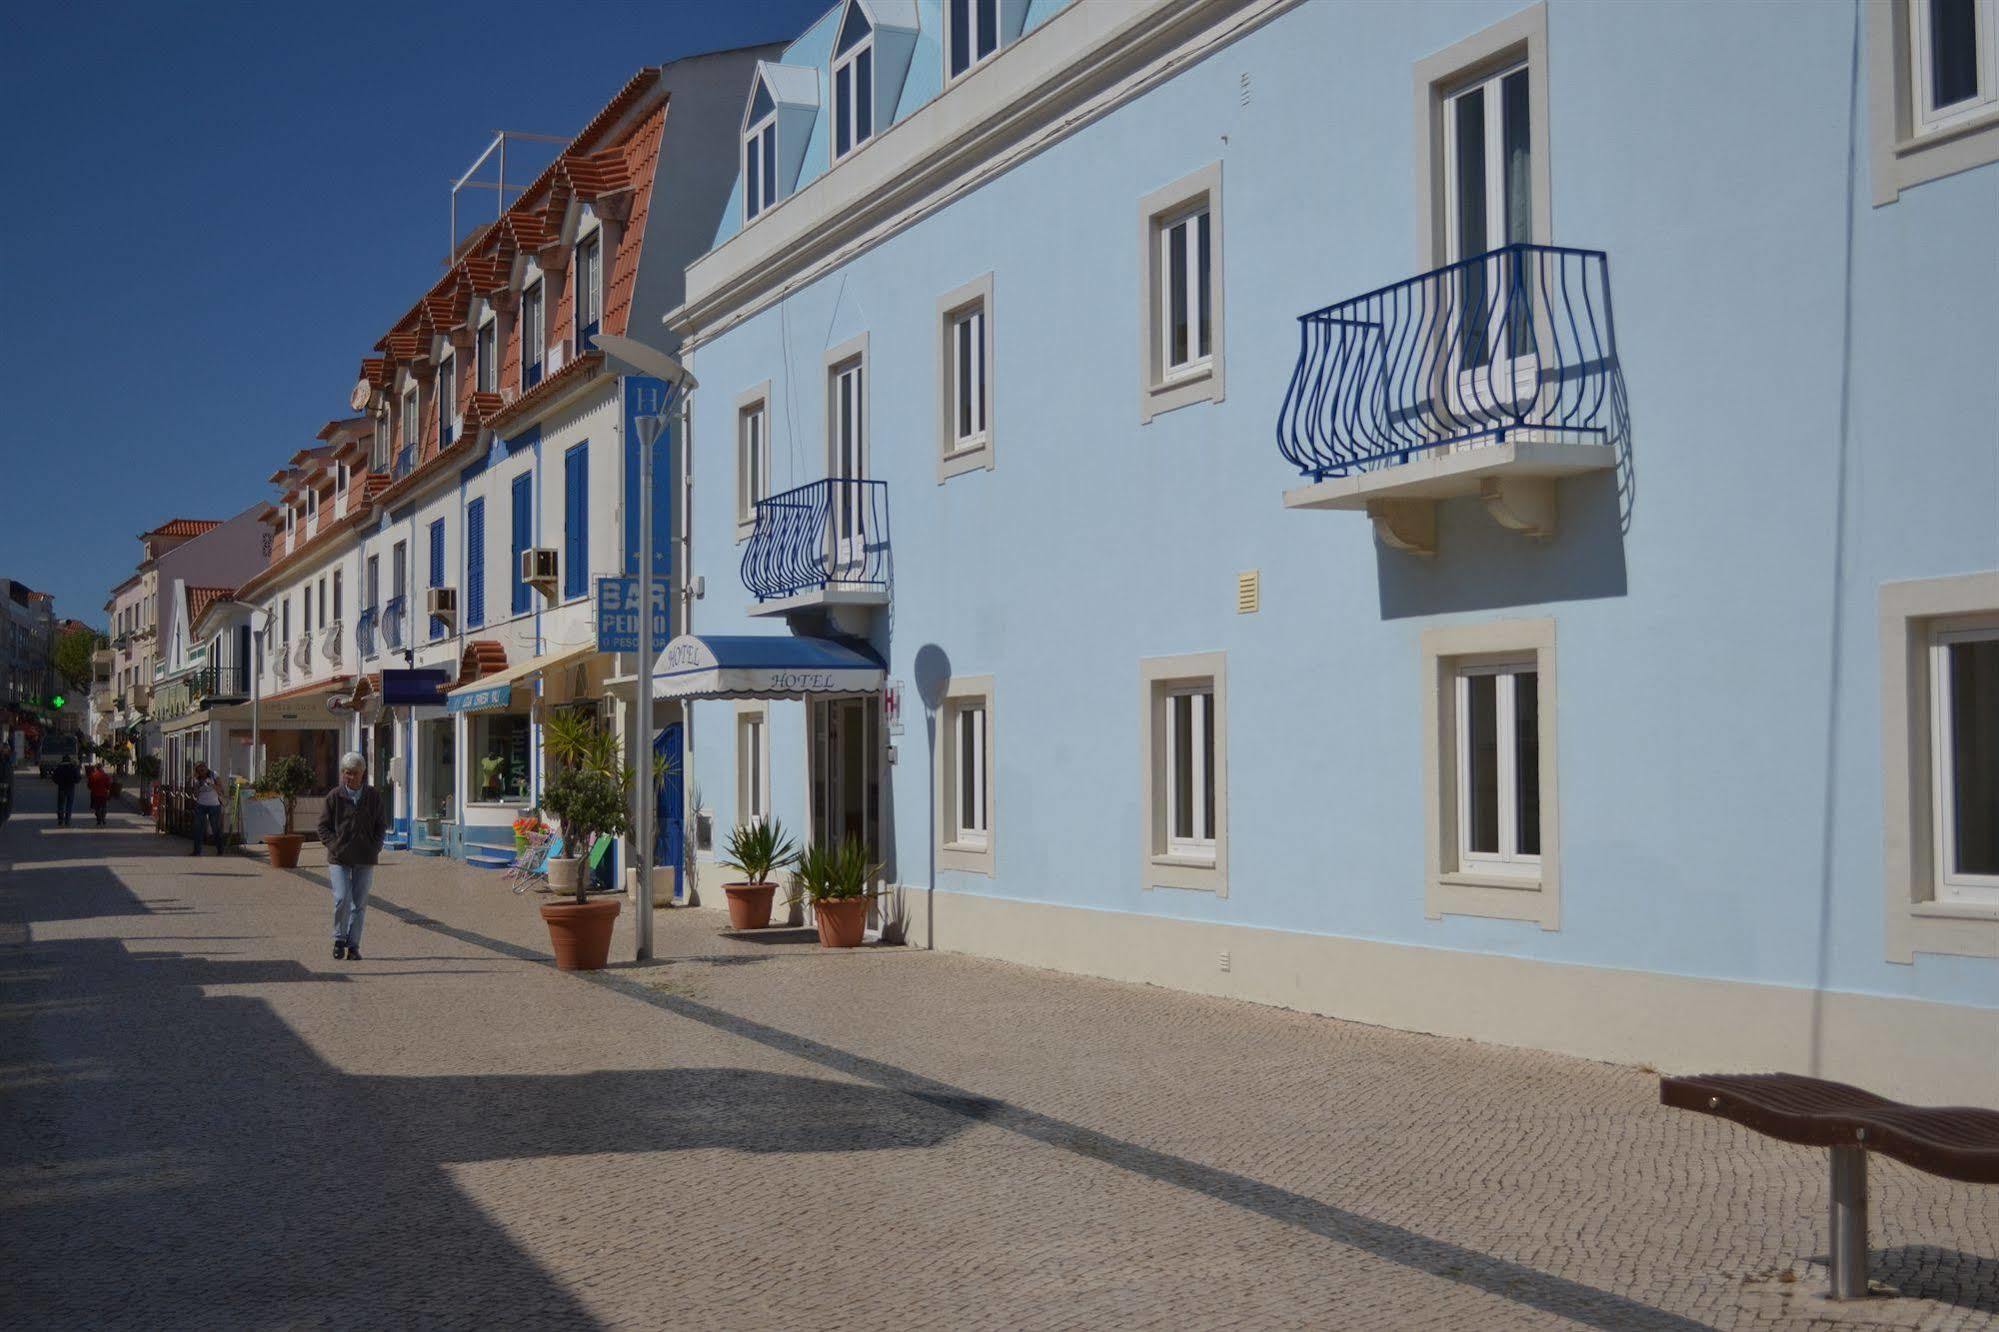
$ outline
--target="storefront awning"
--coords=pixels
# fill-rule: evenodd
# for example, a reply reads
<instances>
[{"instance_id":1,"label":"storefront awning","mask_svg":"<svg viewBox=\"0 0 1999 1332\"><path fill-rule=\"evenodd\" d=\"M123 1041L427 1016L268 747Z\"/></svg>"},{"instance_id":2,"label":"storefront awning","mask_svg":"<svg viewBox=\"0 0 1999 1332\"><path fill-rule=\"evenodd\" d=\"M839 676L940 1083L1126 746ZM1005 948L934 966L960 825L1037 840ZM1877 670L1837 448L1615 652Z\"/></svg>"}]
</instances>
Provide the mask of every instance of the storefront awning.
<instances>
[{"instance_id":1,"label":"storefront awning","mask_svg":"<svg viewBox=\"0 0 1999 1332\"><path fill-rule=\"evenodd\" d=\"M875 692L881 688L886 671L881 661L867 648L817 638L789 636L710 636L680 635L668 644L657 660L654 677L656 697L674 699L703 698L795 699L815 694Z\"/></svg>"},{"instance_id":2,"label":"storefront awning","mask_svg":"<svg viewBox=\"0 0 1999 1332\"><path fill-rule=\"evenodd\" d=\"M585 644L558 650L484 676L446 693L446 707L451 713L507 708L512 701L513 685L530 680L544 672L572 665L595 653L594 644Z\"/></svg>"}]
</instances>

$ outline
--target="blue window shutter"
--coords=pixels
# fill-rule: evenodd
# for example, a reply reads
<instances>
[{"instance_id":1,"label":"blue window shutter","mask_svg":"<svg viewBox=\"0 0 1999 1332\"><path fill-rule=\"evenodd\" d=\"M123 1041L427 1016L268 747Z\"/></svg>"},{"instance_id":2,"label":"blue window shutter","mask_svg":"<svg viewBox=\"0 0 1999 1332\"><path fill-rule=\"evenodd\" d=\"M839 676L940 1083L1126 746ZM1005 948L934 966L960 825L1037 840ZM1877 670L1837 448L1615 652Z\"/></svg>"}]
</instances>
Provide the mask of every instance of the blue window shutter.
<instances>
[{"instance_id":1,"label":"blue window shutter","mask_svg":"<svg viewBox=\"0 0 1999 1332\"><path fill-rule=\"evenodd\" d=\"M564 571L564 597L582 596L588 588L587 540L588 520L588 446L587 442L572 447L565 452L565 535L563 559Z\"/></svg>"},{"instance_id":2,"label":"blue window shutter","mask_svg":"<svg viewBox=\"0 0 1999 1332\"><path fill-rule=\"evenodd\" d=\"M464 601L465 622L468 628L480 627L484 623L485 539L484 502L482 498L471 501L466 510L466 572Z\"/></svg>"},{"instance_id":3,"label":"blue window shutter","mask_svg":"<svg viewBox=\"0 0 1999 1332\"><path fill-rule=\"evenodd\" d=\"M441 518L432 522L429 529L429 586L434 588L444 586L444 523ZM431 639L441 638L445 632L445 622L435 617L430 618Z\"/></svg>"},{"instance_id":4,"label":"blue window shutter","mask_svg":"<svg viewBox=\"0 0 1999 1332\"><path fill-rule=\"evenodd\" d=\"M532 473L523 473L514 478L511 490L512 516L512 589L512 610L516 615L530 610L530 587L522 578L520 568L523 553L531 546L531 507Z\"/></svg>"}]
</instances>

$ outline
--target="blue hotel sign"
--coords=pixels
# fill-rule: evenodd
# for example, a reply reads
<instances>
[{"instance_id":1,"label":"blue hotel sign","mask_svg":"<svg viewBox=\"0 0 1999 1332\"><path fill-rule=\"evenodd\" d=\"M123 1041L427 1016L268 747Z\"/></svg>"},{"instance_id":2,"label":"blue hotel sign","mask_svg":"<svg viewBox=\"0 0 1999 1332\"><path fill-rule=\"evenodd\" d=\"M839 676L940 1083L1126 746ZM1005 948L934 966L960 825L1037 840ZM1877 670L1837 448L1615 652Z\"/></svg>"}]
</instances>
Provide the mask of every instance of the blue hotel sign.
<instances>
[{"instance_id":1,"label":"blue hotel sign","mask_svg":"<svg viewBox=\"0 0 1999 1332\"><path fill-rule=\"evenodd\" d=\"M447 711L451 713L470 712L505 707L511 702L511 683L504 683L453 694L448 697Z\"/></svg>"},{"instance_id":2,"label":"blue hotel sign","mask_svg":"<svg viewBox=\"0 0 1999 1332\"><path fill-rule=\"evenodd\" d=\"M637 652L639 648L639 580L635 577L600 577L597 581L596 611L597 647L598 652ZM664 648L669 641L668 584L664 578L656 578L652 585L652 638L655 649Z\"/></svg>"}]
</instances>

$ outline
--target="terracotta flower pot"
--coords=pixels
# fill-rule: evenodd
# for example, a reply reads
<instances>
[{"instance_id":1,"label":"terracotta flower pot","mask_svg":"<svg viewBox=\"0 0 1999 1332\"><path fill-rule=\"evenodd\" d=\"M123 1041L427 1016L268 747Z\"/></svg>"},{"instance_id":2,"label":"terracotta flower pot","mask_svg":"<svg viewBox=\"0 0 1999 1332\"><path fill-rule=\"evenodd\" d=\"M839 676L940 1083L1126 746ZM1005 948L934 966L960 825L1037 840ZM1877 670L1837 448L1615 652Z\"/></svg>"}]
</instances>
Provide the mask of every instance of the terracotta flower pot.
<instances>
[{"instance_id":1,"label":"terracotta flower pot","mask_svg":"<svg viewBox=\"0 0 1999 1332\"><path fill-rule=\"evenodd\" d=\"M814 917L822 948L849 948L858 946L862 941L869 900L863 896L849 899L823 900L814 903Z\"/></svg>"},{"instance_id":2,"label":"terracotta flower pot","mask_svg":"<svg viewBox=\"0 0 1999 1332\"><path fill-rule=\"evenodd\" d=\"M615 920L621 909L621 902L613 896L579 903L573 901L544 903L538 908L548 927L556 964L560 970L599 970L607 963Z\"/></svg>"},{"instance_id":3,"label":"terracotta flower pot","mask_svg":"<svg viewBox=\"0 0 1999 1332\"><path fill-rule=\"evenodd\" d=\"M760 929L768 926L771 918L775 884L732 883L724 885L730 920L730 928L737 930Z\"/></svg>"},{"instance_id":4,"label":"terracotta flower pot","mask_svg":"<svg viewBox=\"0 0 1999 1332\"><path fill-rule=\"evenodd\" d=\"M264 842L267 849L271 866L275 868L286 869L297 867L304 837L298 834L273 833L265 835Z\"/></svg>"}]
</instances>

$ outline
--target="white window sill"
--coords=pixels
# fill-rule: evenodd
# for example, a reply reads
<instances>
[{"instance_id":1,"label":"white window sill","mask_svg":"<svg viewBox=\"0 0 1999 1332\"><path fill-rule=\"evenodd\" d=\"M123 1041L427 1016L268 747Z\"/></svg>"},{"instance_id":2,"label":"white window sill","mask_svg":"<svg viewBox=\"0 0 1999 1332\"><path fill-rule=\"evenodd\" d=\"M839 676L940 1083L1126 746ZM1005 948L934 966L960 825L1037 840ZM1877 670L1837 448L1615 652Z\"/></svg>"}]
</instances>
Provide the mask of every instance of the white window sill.
<instances>
[{"instance_id":1,"label":"white window sill","mask_svg":"<svg viewBox=\"0 0 1999 1332\"><path fill-rule=\"evenodd\" d=\"M1892 148L1898 157L1919 153L1925 149L1957 140L1999 126L1999 107L1992 107L1958 121L1915 134L1897 141Z\"/></svg>"},{"instance_id":2,"label":"white window sill","mask_svg":"<svg viewBox=\"0 0 1999 1332\"><path fill-rule=\"evenodd\" d=\"M739 544L746 540L753 534L755 525L754 519L744 519L739 517L736 521L735 543Z\"/></svg>"},{"instance_id":3,"label":"white window sill","mask_svg":"<svg viewBox=\"0 0 1999 1332\"><path fill-rule=\"evenodd\" d=\"M938 481L940 485L951 477L979 470L991 470L994 465L990 436L983 436L974 443L959 445L940 455L938 466Z\"/></svg>"},{"instance_id":4,"label":"white window sill","mask_svg":"<svg viewBox=\"0 0 1999 1332\"><path fill-rule=\"evenodd\" d=\"M1911 903L1910 913L1916 916L1941 919L1961 919L1994 922L1999 922L1999 904L1988 904L1963 901L1933 900Z\"/></svg>"},{"instance_id":5,"label":"white window sill","mask_svg":"<svg viewBox=\"0 0 1999 1332\"><path fill-rule=\"evenodd\" d=\"M1184 366L1169 370L1155 386L1155 391L1175 388L1212 377L1213 371L1213 363L1211 357Z\"/></svg>"},{"instance_id":6,"label":"white window sill","mask_svg":"<svg viewBox=\"0 0 1999 1332\"><path fill-rule=\"evenodd\" d=\"M1543 883L1538 872L1512 872L1499 869L1473 866L1440 875L1439 882L1451 886L1494 888L1529 891L1539 891Z\"/></svg>"},{"instance_id":7,"label":"white window sill","mask_svg":"<svg viewBox=\"0 0 1999 1332\"><path fill-rule=\"evenodd\" d=\"M1156 416L1197 402L1224 400L1223 372L1218 361L1211 359L1192 367L1186 367L1146 384L1141 403L1141 422L1148 422Z\"/></svg>"}]
</instances>

